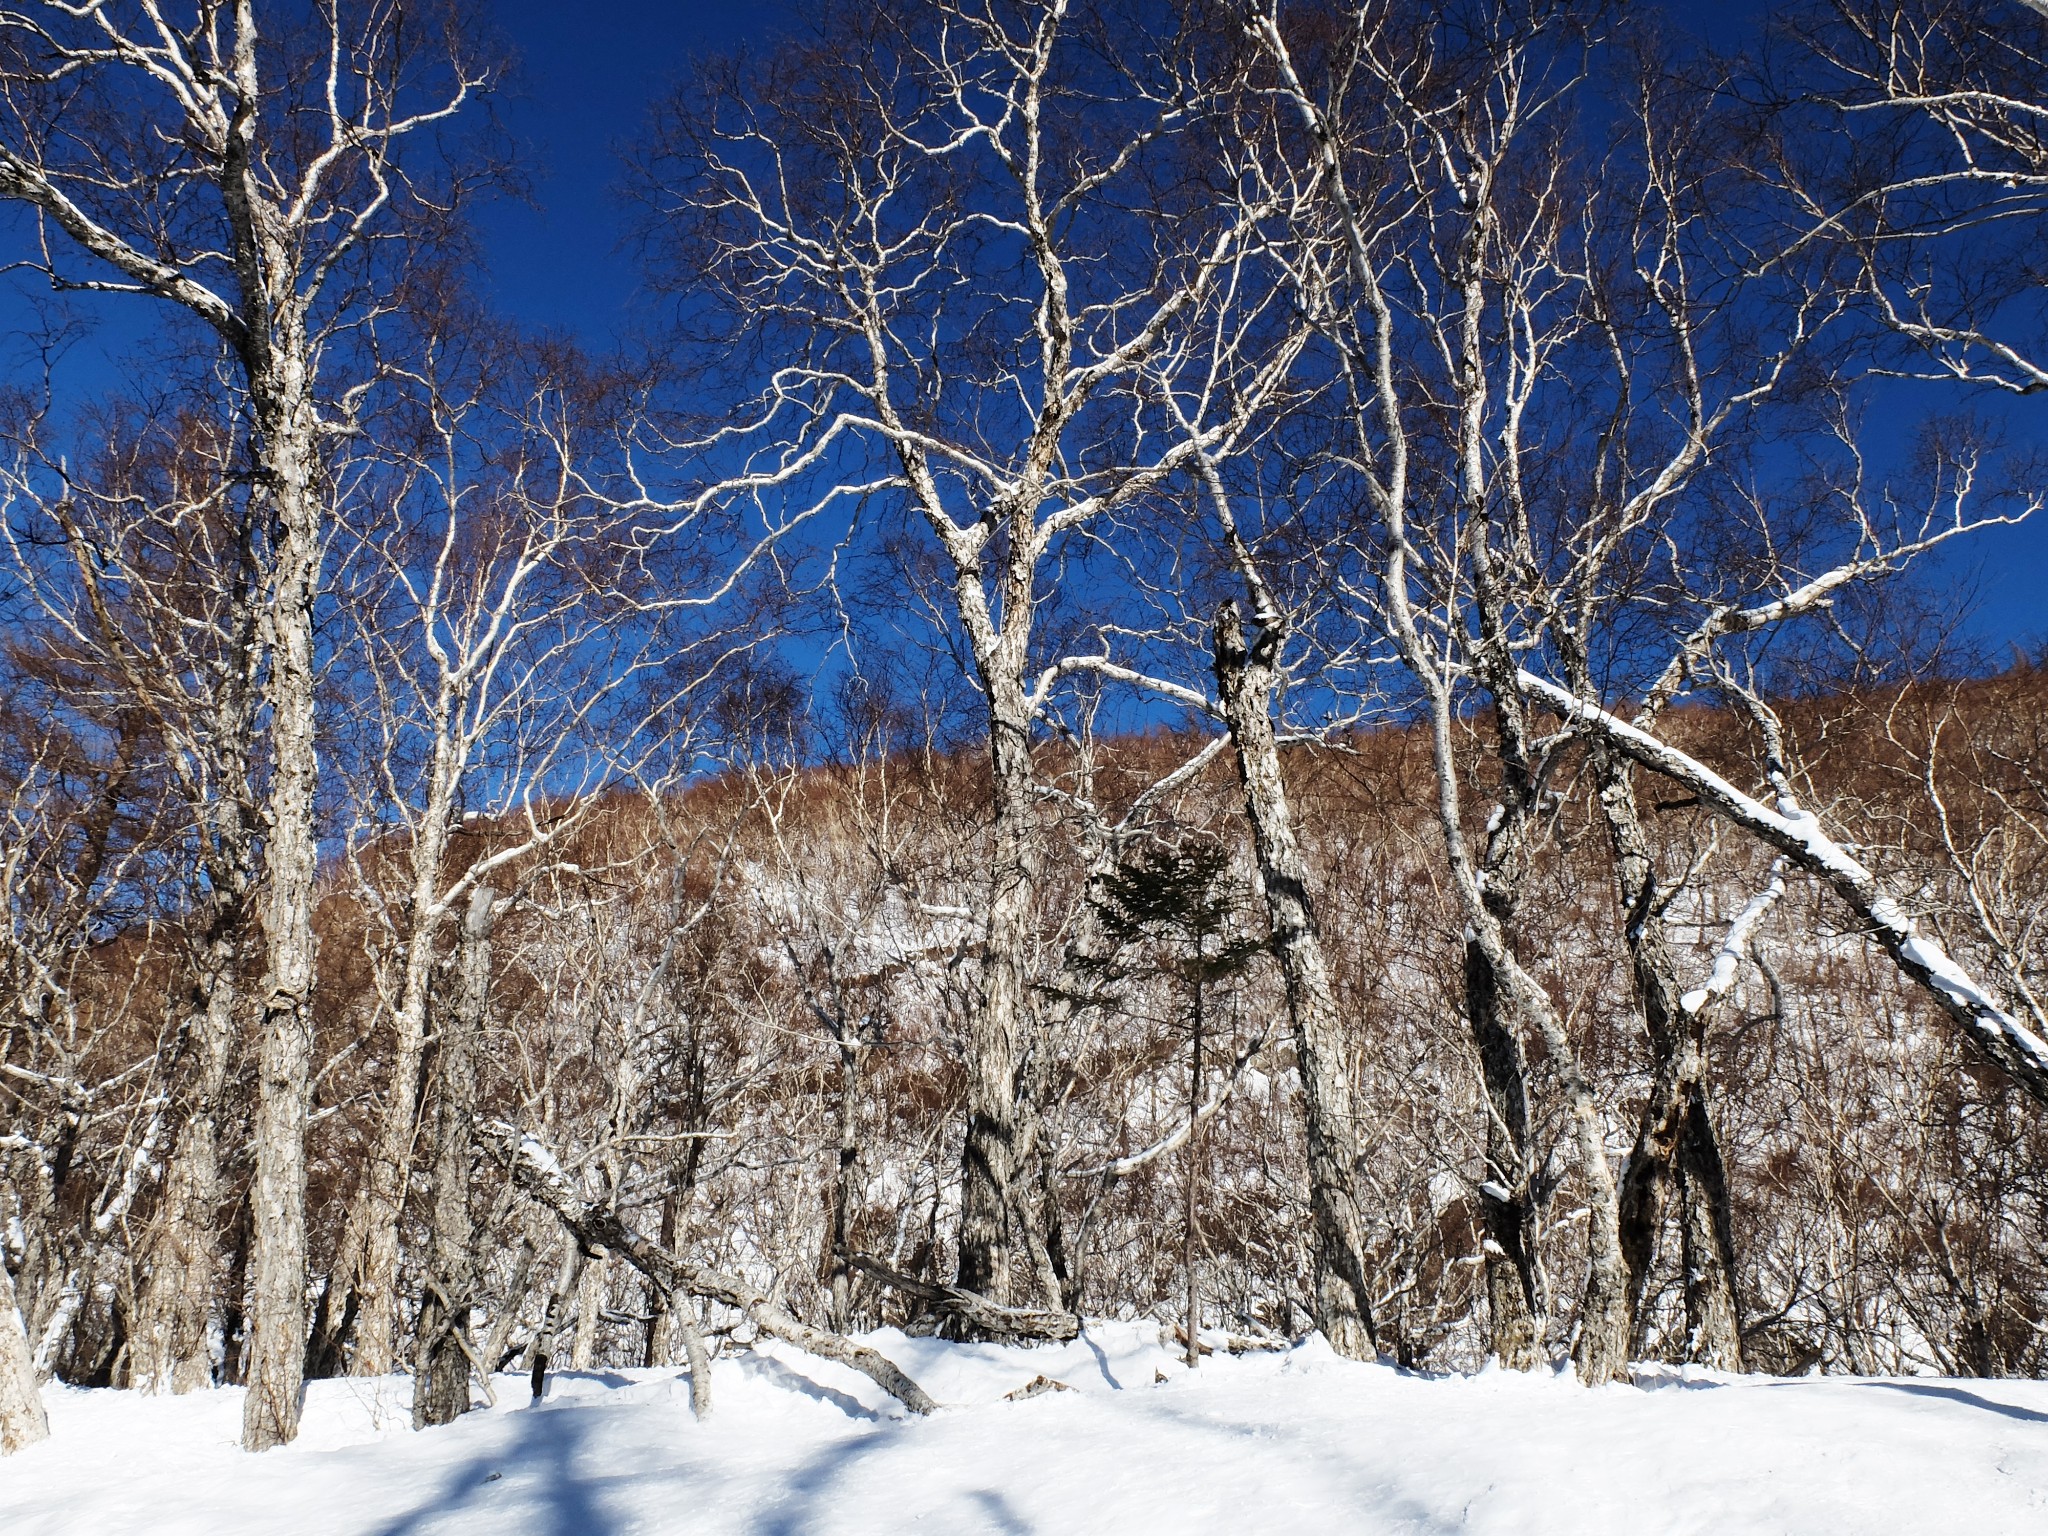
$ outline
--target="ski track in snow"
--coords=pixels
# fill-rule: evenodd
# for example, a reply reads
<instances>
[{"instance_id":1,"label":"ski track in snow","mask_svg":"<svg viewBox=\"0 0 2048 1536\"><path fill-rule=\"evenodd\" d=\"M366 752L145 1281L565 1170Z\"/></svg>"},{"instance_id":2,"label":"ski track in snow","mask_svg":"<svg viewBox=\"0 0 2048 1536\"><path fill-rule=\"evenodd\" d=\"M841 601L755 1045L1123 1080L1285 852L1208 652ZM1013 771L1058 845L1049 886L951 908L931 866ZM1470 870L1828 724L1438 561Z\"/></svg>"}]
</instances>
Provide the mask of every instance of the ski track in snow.
<instances>
[{"instance_id":1,"label":"ski track in snow","mask_svg":"<svg viewBox=\"0 0 2048 1536\"><path fill-rule=\"evenodd\" d=\"M1637 1386L1588 1390L1555 1375L1428 1378L1337 1359L1316 1339L1285 1354L1213 1358L1191 1375L1160 1345L1154 1324L1095 1324L1074 1344L1035 1350L871 1336L948 1408L928 1421L907 1421L863 1376L776 1345L728 1357L714 1366L714 1414L701 1426L689 1416L687 1374L673 1370L564 1373L533 1408L522 1377L499 1377L500 1407L423 1434L409 1430L405 1379L313 1383L299 1443L255 1458L235 1449L243 1394L231 1388L177 1399L51 1387L52 1439L0 1463L0 1531L9 1536L429 1536L607 1536L662 1532L794 1536L822 1533L1256 1533L1371 1532L1664 1533L2048 1532L2048 1382L1734 1377L1646 1368ZM1002 1396L1043 1373L1075 1388L1008 1403Z\"/></svg>"}]
</instances>

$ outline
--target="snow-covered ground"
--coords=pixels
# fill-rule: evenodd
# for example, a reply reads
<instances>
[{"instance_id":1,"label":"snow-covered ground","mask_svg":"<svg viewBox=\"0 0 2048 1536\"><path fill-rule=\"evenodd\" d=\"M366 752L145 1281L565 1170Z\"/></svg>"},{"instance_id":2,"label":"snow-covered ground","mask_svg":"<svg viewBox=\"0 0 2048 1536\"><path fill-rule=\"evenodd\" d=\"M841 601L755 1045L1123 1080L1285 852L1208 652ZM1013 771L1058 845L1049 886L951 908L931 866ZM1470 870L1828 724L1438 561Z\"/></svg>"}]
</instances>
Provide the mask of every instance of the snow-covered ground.
<instances>
[{"instance_id":1,"label":"snow-covered ground","mask_svg":"<svg viewBox=\"0 0 2048 1536\"><path fill-rule=\"evenodd\" d=\"M679 1532L795 1536L832 1532L1118 1533L1383 1532L1654 1533L2048 1532L2048 1382L1644 1377L1644 1386L1587 1391L1556 1377L1425 1378L1336 1360L1317 1340L1286 1354L1212 1359L1191 1375L1158 1346L1156 1328L1109 1323L1067 1347L1029 1351L875 1336L947 1408L927 1421L906 1421L862 1378L786 1349L741 1354L715 1365L713 1417L694 1423L680 1371L600 1372L554 1378L545 1403L529 1408L523 1379L500 1378L500 1407L421 1435L407 1428L405 1381L315 1383L298 1444L255 1458L234 1449L241 1395L230 1389L178 1399L52 1388L52 1439L0 1464L0 1529L6 1536L487 1533L504 1536ZM1041 1374L1075 1389L1003 1400Z\"/></svg>"}]
</instances>

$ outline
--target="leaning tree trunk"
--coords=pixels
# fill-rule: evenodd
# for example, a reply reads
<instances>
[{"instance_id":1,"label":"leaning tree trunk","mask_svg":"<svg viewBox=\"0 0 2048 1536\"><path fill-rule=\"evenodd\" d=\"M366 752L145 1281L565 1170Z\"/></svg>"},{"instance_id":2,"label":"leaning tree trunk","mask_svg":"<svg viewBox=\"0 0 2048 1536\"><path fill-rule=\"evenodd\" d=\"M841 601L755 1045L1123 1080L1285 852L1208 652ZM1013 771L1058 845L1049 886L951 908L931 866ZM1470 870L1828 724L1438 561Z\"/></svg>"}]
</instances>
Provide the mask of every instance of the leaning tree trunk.
<instances>
[{"instance_id":1,"label":"leaning tree trunk","mask_svg":"<svg viewBox=\"0 0 2048 1536\"><path fill-rule=\"evenodd\" d=\"M1010 1301L1010 1223L1018 1139L1018 1062L1025 1007L1027 933L1037 866L1028 706L1016 668L999 662L983 669L989 702L993 813L990 890L978 1003L971 1021L968 1048L968 1124L963 1156L957 1285L1001 1305Z\"/></svg>"},{"instance_id":2,"label":"leaning tree trunk","mask_svg":"<svg viewBox=\"0 0 2048 1536\"><path fill-rule=\"evenodd\" d=\"M488 1006L494 891L480 886L473 894L460 932L455 1002L442 1023L438 1048L439 1081L432 1183L432 1235L417 1325L413 1412L414 1428L451 1423L468 1409L472 1347L468 1338L470 1315L478 1284L469 1193L474 1137L476 1052Z\"/></svg>"},{"instance_id":3,"label":"leaning tree trunk","mask_svg":"<svg viewBox=\"0 0 2048 1536\"><path fill-rule=\"evenodd\" d=\"M553 1156L542 1156L532 1137L521 1137L511 1126L500 1123L483 1126L518 1186L554 1211L582 1249L615 1253L669 1293L672 1303L700 1296L744 1313L760 1333L861 1372L917 1415L934 1413L938 1405L894 1363L874 1349L828 1331L806 1325L740 1279L690 1262L650 1241L627 1226L613 1209L584 1201L563 1175Z\"/></svg>"},{"instance_id":4,"label":"leaning tree trunk","mask_svg":"<svg viewBox=\"0 0 2048 1536\"><path fill-rule=\"evenodd\" d=\"M528 1351L528 1362L532 1401L539 1402L544 1395L546 1379L558 1347L564 1312L579 1287L586 1257L581 1244L572 1238L566 1245L555 1278L543 1307L540 1321Z\"/></svg>"},{"instance_id":5,"label":"leaning tree trunk","mask_svg":"<svg viewBox=\"0 0 2048 1536\"><path fill-rule=\"evenodd\" d=\"M1275 948L1280 963L1303 1089L1310 1182L1315 1322L1335 1351L1349 1358L1371 1359L1376 1352L1364 1237L1353 1172L1359 1154L1351 1082L1345 1067L1339 1019L1310 895L1305 861L1294 833L1270 711L1278 636L1270 626L1248 652L1234 603L1225 605L1217 619L1214 664L1220 704L1231 733Z\"/></svg>"},{"instance_id":6,"label":"leaning tree trunk","mask_svg":"<svg viewBox=\"0 0 2048 1536\"><path fill-rule=\"evenodd\" d=\"M314 818L316 778L314 612L322 554L311 476L314 432L300 358L289 357L293 385L271 396L294 404L264 411L263 389L255 388L279 533L270 616L272 781L265 871L270 891L266 916L267 970L260 1036L252 1198L251 1332L242 1444L253 1452L289 1442L298 1431L306 1340L306 1137L311 1060L315 943L313 918L318 852Z\"/></svg>"},{"instance_id":7,"label":"leaning tree trunk","mask_svg":"<svg viewBox=\"0 0 2048 1536\"><path fill-rule=\"evenodd\" d=\"M47 1437L49 1432L46 1414L39 1395L34 1362L4 1255L0 1255L0 1454L10 1454Z\"/></svg>"}]
</instances>

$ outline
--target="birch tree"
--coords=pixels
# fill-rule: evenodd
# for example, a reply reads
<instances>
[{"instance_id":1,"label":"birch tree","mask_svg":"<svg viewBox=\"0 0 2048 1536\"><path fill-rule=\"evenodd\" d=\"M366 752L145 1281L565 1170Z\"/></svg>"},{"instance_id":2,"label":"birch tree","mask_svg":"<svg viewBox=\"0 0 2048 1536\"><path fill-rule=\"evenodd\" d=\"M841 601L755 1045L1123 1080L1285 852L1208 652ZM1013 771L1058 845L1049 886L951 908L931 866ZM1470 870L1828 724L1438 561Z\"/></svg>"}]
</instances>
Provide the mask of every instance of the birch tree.
<instances>
[{"instance_id":1,"label":"birch tree","mask_svg":"<svg viewBox=\"0 0 2048 1536\"><path fill-rule=\"evenodd\" d=\"M1203 108L1189 40L1128 18L1120 37L1056 0L1022 5L936 0L909 8L847 7L811 42L774 59L715 73L664 115L662 150L647 163L647 197L675 273L702 274L771 380L717 441L757 455L758 475L809 481L901 509L934 543L948 622L957 625L986 718L991 845L979 987L968 1039L968 1113L958 1254L960 1287L1002 1304L1012 1299L1021 1068L1032 1048L1027 951L1035 895L1049 856L1033 757L1032 679L1044 659L1035 615L1053 598L1062 562L1108 514L1171 480L1200 445L1157 430L1136 387L1146 357L1197 316L1248 227L1176 192L1170 168Z\"/></svg>"},{"instance_id":2,"label":"birch tree","mask_svg":"<svg viewBox=\"0 0 2048 1536\"><path fill-rule=\"evenodd\" d=\"M255 529L239 499L233 445L208 417L175 392L162 406L90 418L105 440L76 459L62 451L48 407L26 410L17 431L7 536L14 570L29 605L21 616L80 664L93 668L158 739L192 867L204 875L185 914L181 989L165 1063L178 1117L162 1205L143 1261L145 1272L133 1333L133 1379L150 1390L188 1391L212 1381L221 1224L230 1154L220 1133L233 1118L225 1096L241 1033L239 1014L252 949L260 827L257 719L261 705L260 578Z\"/></svg>"},{"instance_id":3,"label":"birch tree","mask_svg":"<svg viewBox=\"0 0 2048 1536\"><path fill-rule=\"evenodd\" d=\"M2045 275L2038 256L2048 197L2048 11L2031 0L1907 0L1903 3L1835 0L1793 9L1754 81L1775 116L1767 160L1757 168L1790 196L1781 235L1788 253L1823 248L1841 253L1856 273L1866 315L1902 345L1876 362L1887 372L1963 384L1997 397L2029 396L2048 388L2048 339L2041 327Z\"/></svg>"},{"instance_id":4,"label":"birch tree","mask_svg":"<svg viewBox=\"0 0 2048 1536\"><path fill-rule=\"evenodd\" d=\"M250 1370L243 1444L256 1451L293 1439L298 1425L305 1317L304 1147L314 957L315 623L325 541L329 446L347 426L367 375L343 363L353 331L377 310L377 242L414 195L396 160L401 144L451 117L486 80L460 27L404 26L396 6L311 10L206 1L177 16L155 4L18 7L0 22L10 60L5 122L0 128L0 194L32 209L41 238L36 259L59 289L146 297L198 323L214 336L227 369L219 415L233 424L252 491L246 506L259 575L269 777L263 850L265 973L261 996Z\"/></svg>"},{"instance_id":5,"label":"birch tree","mask_svg":"<svg viewBox=\"0 0 2048 1536\"><path fill-rule=\"evenodd\" d=\"M372 493L342 517L349 562L350 684L368 730L347 764L359 809L349 862L372 919L367 931L381 1014L392 1033L391 1067L360 1190L318 1316L310 1355L331 1369L352 1332L354 1372L381 1376L393 1368L399 1303L399 1232L415 1137L430 1001L446 934L473 891L505 870L524 877L603 803L604 786L631 778L648 757L675 747L651 717L675 714L680 698L663 676L690 647L669 645L660 615L641 609L627 566L636 553L637 501L615 502L605 489L620 435L631 432L629 406L526 360L466 305L456 305L422 344L427 356L379 422L386 447ZM720 645L700 633L692 640L708 656Z\"/></svg>"},{"instance_id":6,"label":"birch tree","mask_svg":"<svg viewBox=\"0 0 2048 1536\"><path fill-rule=\"evenodd\" d=\"M1571 119L1595 69L1612 60L1598 8L1480 5L1442 10L1370 5L1350 11L1340 45L1320 49L1312 84L1272 9L1248 21L1303 131L1292 152L1317 191L1293 261L1304 301L1337 343L1368 518L1355 536L1359 612L1395 651L1431 731L1445 859L1465 925L1465 1006L1486 1092L1487 1155L1480 1195L1496 1355L1525 1369L1537 1362L1546 1311L1535 1262L1540 1175L1530 1153L1529 1045L1537 1042L1564 1098L1586 1205L1588 1276L1576 1323L1579 1374L1594 1383L1624 1374L1646 1247L1627 1184L1609 1163L1607 1111L1555 999L1523 949L1522 897L1539 860L1574 734L1547 727L1519 659L1551 648L1579 675L1613 660L1601 651L1649 542L1685 538L1686 497L1716 444L1738 432L1836 301L1800 271L1761 297L1711 266L1727 231L1704 232L1698 115L1643 95L1627 128L1634 140L1596 152ZM1646 916L1657 898L1652 861L1623 768L1595 752L1593 767L1613 847L1640 1007L1659 1062L1674 1058L1675 975ZM1482 830L1468 826L1458 749L1469 700L1484 708L1498 793Z\"/></svg>"}]
</instances>

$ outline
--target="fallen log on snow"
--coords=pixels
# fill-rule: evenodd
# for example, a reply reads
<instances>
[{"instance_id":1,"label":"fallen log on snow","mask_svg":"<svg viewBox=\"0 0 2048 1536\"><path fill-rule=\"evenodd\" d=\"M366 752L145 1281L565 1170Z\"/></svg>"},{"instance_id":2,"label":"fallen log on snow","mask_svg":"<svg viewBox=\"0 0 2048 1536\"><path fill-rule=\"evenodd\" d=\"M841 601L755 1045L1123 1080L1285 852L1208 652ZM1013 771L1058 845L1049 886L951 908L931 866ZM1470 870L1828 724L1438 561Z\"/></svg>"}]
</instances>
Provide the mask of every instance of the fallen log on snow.
<instances>
[{"instance_id":1,"label":"fallen log on snow","mask_svg":"<svg viewBox=\"0 0 2048 1536\"><path fill-rule=\"evenodd\" d=\"M959 1318L984 1338L1026 1341L1067 1342L1078 1336L1081 1326L1079 1317L1062 1311L1004 1306L966 1289L924 1281L901 1273L872 1258L856 1255L849 1257L848 1264L887 1287L918 1299L944 1318Z\"/></svg>"},{"instance_id":2,"label":"fallen log on snow","mask_svg":"<svg viewBox=\"0 0 2048 1536\"><path fill-rule=\"evenodd\" d=\"M585 1201L553 1155L536 1139L502 1122L479 1123L478 1133L507 1165L517 1187L549 1208L581 1244L619 1254L668 1295L710 1299L743 1312L761 1333L862 1373L915 1414L931 1414L938 1406L914 1380L879 1352L837 1334L804 1324L740 1279L690 1261L632 1230L613 1210Z\"/></svg>"}]
</instances>

